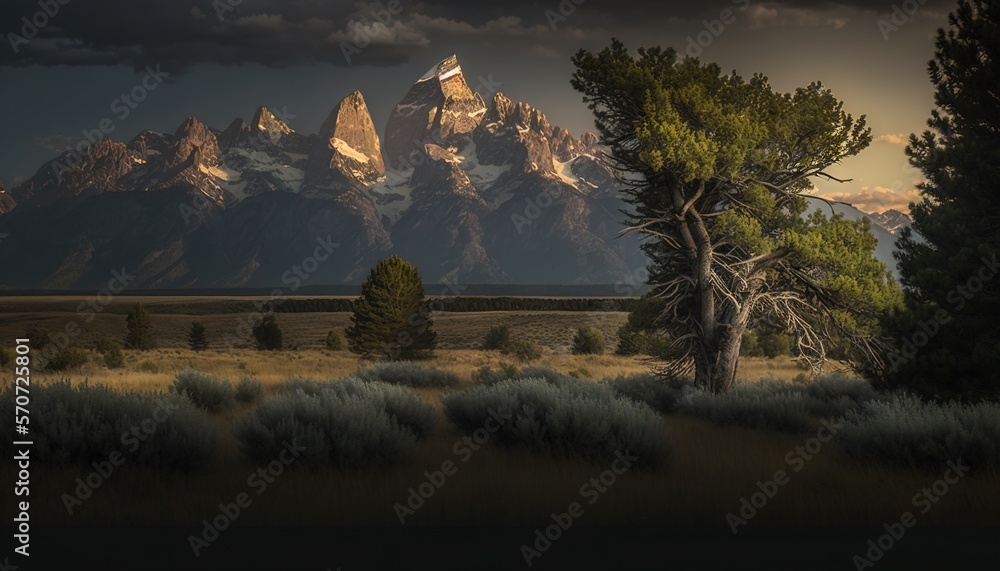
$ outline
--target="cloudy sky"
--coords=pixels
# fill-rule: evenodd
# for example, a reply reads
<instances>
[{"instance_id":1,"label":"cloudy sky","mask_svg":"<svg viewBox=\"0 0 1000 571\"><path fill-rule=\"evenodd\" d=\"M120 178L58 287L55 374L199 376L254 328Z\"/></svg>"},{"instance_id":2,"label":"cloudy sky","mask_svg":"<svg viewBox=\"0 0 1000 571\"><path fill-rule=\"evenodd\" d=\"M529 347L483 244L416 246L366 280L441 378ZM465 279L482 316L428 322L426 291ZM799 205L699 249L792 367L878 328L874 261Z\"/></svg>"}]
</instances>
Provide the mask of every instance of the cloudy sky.
<instances>
[{"instance_id":1,"label":"cloudy sky","mask_svg":"<svg viewBox=\"0 0 1000 571\"><path fill-rule=\"evenodd\" d=\"M314 133L336 102L360 88L380 129L392 107L420 75L449 54L457 54L471 88L488 97L497 90L542 109L553 122L579 134L592 128L591 116L569 84L572 54L581 49L599 50L617 36L631 48L653 45L670 46L748 76L762 71L778 89L790 90L818 79L835 91L851 114L866 115L877 139L867 151L831 171L853 183L819 183L819 192L852 202L867 212L906 207L914 198L918 174L907 166L903 150L909 133L922 131L934 100L925 67L932 56L934 30L947 24L951 0L789 0L781 2L734 0L631 2L627 0L506 0L498 3L457 0L351 2L307 0L5 0L0 7L0 70L6 106L0 168L0 180L9 187L102 125L114 140L127 140L144 128L172 132L190 114L219 129L239 115L248 120L261 104L281 112L299 132ZM126 97L134 91L142 102Z\"/></svg>"}]
</instances>

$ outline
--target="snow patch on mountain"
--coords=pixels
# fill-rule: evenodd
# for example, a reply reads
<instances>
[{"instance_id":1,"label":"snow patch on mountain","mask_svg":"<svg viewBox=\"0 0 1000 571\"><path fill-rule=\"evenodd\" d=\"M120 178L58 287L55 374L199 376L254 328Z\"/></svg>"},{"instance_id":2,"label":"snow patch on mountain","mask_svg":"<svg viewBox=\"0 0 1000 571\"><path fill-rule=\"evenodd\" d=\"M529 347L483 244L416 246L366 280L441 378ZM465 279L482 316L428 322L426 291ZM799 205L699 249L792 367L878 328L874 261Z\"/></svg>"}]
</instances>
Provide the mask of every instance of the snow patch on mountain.
<instances>
[{"instance_id":1,"label":"snow patch on mountain","mask_svg":"<svg viewBox=\"0 0 1000 571\"><path fill-rule=\"evenodd\" d=\"M359 162L367 164L371 160L368 156L352 147L345 141L338 138L331 139L332 148L344 155L358 161Z\"/></svg>"}]
</instances>

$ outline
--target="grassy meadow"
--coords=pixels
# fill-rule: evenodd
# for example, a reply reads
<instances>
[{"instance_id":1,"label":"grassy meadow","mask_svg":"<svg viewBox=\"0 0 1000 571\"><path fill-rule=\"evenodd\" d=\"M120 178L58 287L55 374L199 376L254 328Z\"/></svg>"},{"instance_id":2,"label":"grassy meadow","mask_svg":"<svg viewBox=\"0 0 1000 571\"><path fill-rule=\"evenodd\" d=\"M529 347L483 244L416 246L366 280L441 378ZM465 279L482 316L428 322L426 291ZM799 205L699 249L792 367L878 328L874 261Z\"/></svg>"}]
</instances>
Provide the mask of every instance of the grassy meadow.
<instances>
[{"instance_id":1,"label":"grassy meadow","mask_svg":"<svg viewBox=\"0 0 1000 571\"><path fill-rule=\"evenodd\" d=\"M573 355L569 350L573 329L585 323L603 328L613 348L615 330L626 320L624 313L481 312L433 315L441 346L434 358L420 365L456 374L459 384L449 388L414 388L420 399L433 407L438 421L412 460L388 470L363 472L330 468L287 470L242 516L239 525L400 525L394 506L406 502L409 489L426 482L425 472L439 470L445 461L457 461L455 446L466 436L444 416L442 395L472 387L476 370L514 362L510 356L475 348L490 325L509 324L515 338L529 338L543 346L542 357L532 364L592 382L649 371L647 358L606 355ZM665 470L627 470L588 510L578 525L646 525L727 527L726 514L739 510L741 499L756 492L758 483L789 467L786 456L816 433L794 434L735 426L720 426L685 414L667 413L659 421L673 449L670 464ZM349 322L349 313L278 314L289 350L262 352L246 348L191 351L183 343L188 325L197 319L207 325L210 343L232 327L239 314L205 312L211 302L157 300L151 319L160 347L147 352L125 351L125 368L108 370L96 355L79 370L36 373L36 386L67 379L72 383L104 384L119 390L166 392L179 372L189 368L235 383L248 376L261 382L265 399L284 393L284 382L291 377L331 380L352 375L365 366L351 352L323 350L323 339L330 328L341 332ZM125 463L84 503L69 514L61 498L92 470L85 465L33 466L33 516L41 523L62 526L103 525L195 525L217 513L217 505L247 490L247 477L259 468L242 454L233 430L260 402L207 414L220 444L207 467L189 474L161 473ZM546 525L554 512L579 499L581 486L610 467L572 459L554 458L487 443L474 453L416 513L406 519L406 525ZM892 467L849 463L832 445L824 446L747 525L754 526L838 526L881 525L910 508L912 496L942 476ZM964 477L920 522L931 525L1000 525L1000 488L995 470ZM33 297L25 311L10 312L11 299L4 300L0 336L7 340L20 335L25 324L40 324L54 330L76 317L73 299L57 300L49 309ZM790 381L804 372L791 358L742 360L738 377L751 384L765 377ZM118 340L124 333L124 311L131 300L115 301L122 304L98 315L78 338L83 346L102 334ZM186 303L184 313L157 313L155 307Z\"/></svg>"}]
</instances>

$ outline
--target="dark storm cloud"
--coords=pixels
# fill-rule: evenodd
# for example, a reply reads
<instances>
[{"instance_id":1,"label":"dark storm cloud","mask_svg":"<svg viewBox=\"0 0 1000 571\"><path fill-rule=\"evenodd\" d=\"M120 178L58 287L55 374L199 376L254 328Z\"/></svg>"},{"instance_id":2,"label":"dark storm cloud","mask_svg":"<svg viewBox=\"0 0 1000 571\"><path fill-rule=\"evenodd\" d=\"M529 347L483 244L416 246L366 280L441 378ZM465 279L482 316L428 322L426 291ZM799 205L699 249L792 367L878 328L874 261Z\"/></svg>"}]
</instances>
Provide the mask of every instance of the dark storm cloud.
<instances>
[{"instance_id":1,"label":"dark storm cloud","mask_svg":"<svg viewBox=\"0 0 1000 571\"><path fill-rule=\"evenodd\" d=\"M483 40L505 37L553 40L555 34L577 39L589 31L637 26L648 28L668 23L700 20L733 5L753 6L751 25L841 25L843 21L828 15L838 10L851 9L883 14L904 0L784 1L753 3L748 0L713 0L706 2L624 2L620 0L506 0L502 2L470 2L466 0L382 0L371 2L334 2L318 0L101 0L5 0L0 7L0 33L4 33L0 54L0 66L125 65L139 69L156 64L177 73L200 63L231 65L254 63L277 68L300 62L324 62L333 64L398 65L431 44L467 37ZM925 0L920 9L940 13L952 7L952 0ZM563 17L553 24L553 13Z\"/></svg>"}]
</instances>

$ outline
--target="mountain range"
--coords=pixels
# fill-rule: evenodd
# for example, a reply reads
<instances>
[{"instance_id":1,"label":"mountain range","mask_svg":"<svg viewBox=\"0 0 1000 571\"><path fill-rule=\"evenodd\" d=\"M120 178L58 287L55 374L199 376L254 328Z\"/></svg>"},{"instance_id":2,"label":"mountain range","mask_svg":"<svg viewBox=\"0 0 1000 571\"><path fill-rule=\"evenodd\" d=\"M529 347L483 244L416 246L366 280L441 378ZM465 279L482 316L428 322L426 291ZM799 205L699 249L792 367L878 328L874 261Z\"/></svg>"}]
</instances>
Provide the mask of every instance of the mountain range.
<instances>
[{"instance_id":1,"label":"mountain range","mask_svg":"<svg viewBox=\"0 0 1000 571\"><path fill-rule=\"evenodd\" d=\"M115 273L129 276L128 289L246 288L279 287L287 293L305 284L360 284L375 261L394 253L416 264L426 281L472 284L635 284L637 272L648 263L635 235L619 236L628 206L593 132L576 137L550 122L540 110L496 92L487 100L469 88L456 56L450 56L414 82L390 114L380 137L362 94L357 90L337 102L315 135L298 133L275 111L260 107L248 123L239 117L220 131L190 116L171 134L145 130L126 143L98 137L78 151L67 151L9 190L0 189L0 256L0 289L102 289ZM891 243L880 237L880 258L892 265ZM897 225L898 219L869 217L878 225Z\"/></svg>"},{"instance_id":2,"label":"mountain range","mask_svg":"<svg viewBox=\"0 0 1000 571\"><path fill-rule=\"evenodd\" d=\"M877 212L869 213L868 216L872 223L882 228L895 235L899 235L902 230L912 225L912 220L908 215L895 209L891 209L880 213Z\"/></svg>"},{"instance_id":3,"label":"mountain range","mask_svg":"<svg viewBox=\"0 0 1000 571\"><path fill-rule=\"evenodd\" d=\"M190 116L172 133L143 131L126 143L100 137L81 152L68 151L41 167L31 178L0 194L0 232L9 236L0 245L0 265L15 270L0 275L0 287L20 289L87 289L103 287L112 272L126 269L133 277L129 288L227 288L359 283L376 260L395 253L415 263L427 281L539 284L611 284L628 281L646 262L634 236L618 237L626 204L591 132L577 138L549 121L540 110L497 93L488 101L470 89L455 55L437 64L415 82L392 111L380 138L362 94L356 91L338 101L316 134L299 134L270 109L260 107L248 123L239 117L220 131Z\"/></svg>"}]
</instances>

